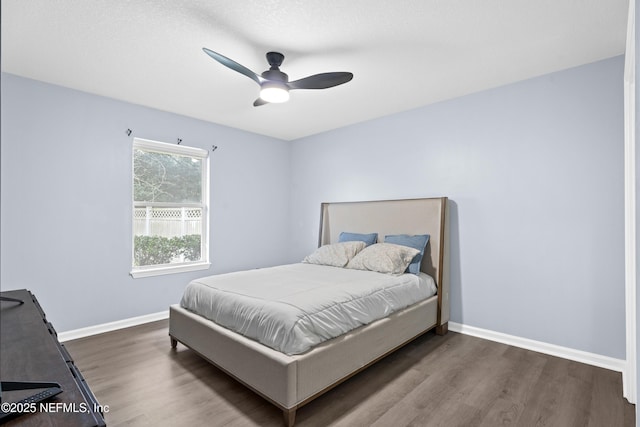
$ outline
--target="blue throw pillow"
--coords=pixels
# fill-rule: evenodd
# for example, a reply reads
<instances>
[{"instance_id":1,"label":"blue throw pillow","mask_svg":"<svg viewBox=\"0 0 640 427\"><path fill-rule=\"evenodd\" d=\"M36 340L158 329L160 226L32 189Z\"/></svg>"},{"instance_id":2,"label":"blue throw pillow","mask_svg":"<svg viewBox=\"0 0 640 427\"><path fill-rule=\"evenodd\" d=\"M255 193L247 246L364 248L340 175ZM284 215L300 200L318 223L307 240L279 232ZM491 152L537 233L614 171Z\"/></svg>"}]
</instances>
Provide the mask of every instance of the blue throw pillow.
<instances>
[{"instance_id":1,"label":"blue throw pillow","mask_svg":"<svg viewBox=\"0 0 640 427\"><path fill-rule=\"evenodd\" d=\"M378 235L377 233L364 234L347 232L341 232L339 236L339 242L356 241L361 241L365 242L367 246L376 243Z\"/></svg>"},{"instance_id":2,"label":"blue throw pillow","mask_svg":"<svg viewBox=\"0 0 640 427\"><path fill-rule=\"evenodd\" d=\"M385 243L389 243L411 247L420 250L420 253L415 256L407 269L407 272L418 275L420 271L420 266L426 246L429 240L430 235L404 235L385 235Z\"/></svg>"}]
</instances>

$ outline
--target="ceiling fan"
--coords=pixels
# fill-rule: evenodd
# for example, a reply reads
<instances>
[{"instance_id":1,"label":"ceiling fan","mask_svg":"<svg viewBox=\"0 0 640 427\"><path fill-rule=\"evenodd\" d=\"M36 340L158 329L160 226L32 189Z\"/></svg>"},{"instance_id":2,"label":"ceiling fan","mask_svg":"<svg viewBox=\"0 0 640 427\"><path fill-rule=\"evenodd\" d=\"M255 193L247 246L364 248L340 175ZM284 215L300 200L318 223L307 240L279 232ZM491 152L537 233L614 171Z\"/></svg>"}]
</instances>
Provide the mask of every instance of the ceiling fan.
<instances>
[{"instance_id":1,"label":"ceiling fan","mask_svg":"<svg viewBox=\"0 0 640 427\"><path fill-rule=\"evenodd\" d=\"M284 54L277 52L268 52L266 55L270 68L259 75L240 64L220 54L203 47L204 52L223 65L250 78L261 86L260 96L253 104L255 107L269 103L280 103L288 101L289 97L289 90L298 89L324 89L340 85L348 82L353 79L353 74L349 72L333 72L317 74L289 82L288 75L279 69L284 59Z\"/></svg>"}]
</instances>

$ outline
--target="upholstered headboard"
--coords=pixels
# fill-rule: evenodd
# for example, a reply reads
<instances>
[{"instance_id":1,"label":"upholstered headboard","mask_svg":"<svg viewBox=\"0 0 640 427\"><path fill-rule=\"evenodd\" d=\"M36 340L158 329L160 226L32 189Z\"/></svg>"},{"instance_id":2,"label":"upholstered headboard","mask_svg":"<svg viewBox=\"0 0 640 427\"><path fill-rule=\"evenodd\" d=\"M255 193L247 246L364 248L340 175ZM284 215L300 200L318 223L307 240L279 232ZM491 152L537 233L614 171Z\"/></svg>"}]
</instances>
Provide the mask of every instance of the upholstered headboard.
<instances>
[{"instance_id":1,"label":"upholstered headboard","mask_svg":"<svg viewBox=\"0 0 640 427\"><path fill-rule=\"evenodd\" d=\"M443 323L449 319L448 254L448 238L447 197L439 198L431 198L373 201L325 203L321 203L321 215L319 241L320 246L337 242L340 233L344 231L359 233L367 233L378 232L378 242L383 242L385 234L429 234L430 236L420 270L434 277L439 289L439 293L443 299L442 308Z\"/></svg>"}]
</instances>

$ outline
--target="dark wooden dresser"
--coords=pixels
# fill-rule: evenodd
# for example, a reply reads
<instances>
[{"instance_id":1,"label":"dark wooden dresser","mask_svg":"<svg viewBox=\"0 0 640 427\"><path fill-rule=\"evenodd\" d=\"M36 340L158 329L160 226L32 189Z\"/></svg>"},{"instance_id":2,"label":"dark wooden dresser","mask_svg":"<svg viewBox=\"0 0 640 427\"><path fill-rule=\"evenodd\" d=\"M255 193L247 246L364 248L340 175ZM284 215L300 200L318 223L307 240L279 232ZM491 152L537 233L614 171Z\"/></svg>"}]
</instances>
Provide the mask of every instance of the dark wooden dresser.
<instances>
[{"instance_id":1,"label":"dark wooden dresser","mask_svg":"<svg viewBox=\"0 0 640 427\"><path fill-rule=\"evenodd\" d=\"M56 331L48 321L35 296L26 290L0 292L1 296L23 300L24 304L0 301L0 380L4 381L53 382L58 383L63 391L44 402L45 406L38 405L38 410L31 410L5 422L2 426L73 426L84 427L105 426L103 411L65 347L58 341ZM2 402L14 402L32 395L40 390L2 391ZM41 412L40 408L47 409Z\"/></svg>"}]
</instances>

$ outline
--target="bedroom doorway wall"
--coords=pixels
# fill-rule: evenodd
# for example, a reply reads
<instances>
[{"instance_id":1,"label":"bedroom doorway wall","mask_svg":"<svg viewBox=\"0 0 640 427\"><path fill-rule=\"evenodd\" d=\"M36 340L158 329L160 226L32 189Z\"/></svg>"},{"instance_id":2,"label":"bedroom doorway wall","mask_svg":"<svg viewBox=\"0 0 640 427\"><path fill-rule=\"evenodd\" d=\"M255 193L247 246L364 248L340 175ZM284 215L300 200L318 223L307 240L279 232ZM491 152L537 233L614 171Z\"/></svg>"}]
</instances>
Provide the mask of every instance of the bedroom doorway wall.
<instances>
[{"instance_id":1,"label":"bedroom doorway wall","mask_svg":"<svg viewBox=\"0 0 640 427\"><path fill-rule=\"evenodd\" d=\"M626 325L626 369L623 375L623 394L630 403L636 403L637 395L637 320L636 316L637 302L636 286L637 282L637 250L636 227L637 223L636 194L636 165L635 134L637 123L635 102L636 96L635 82L636 74L635 55L636 57L635 10L635 0L629 0L629 6L625 55L624 84L624 109L625 113L624 152L625 219L625 291Z\"/></svg>"}]
</instances>

